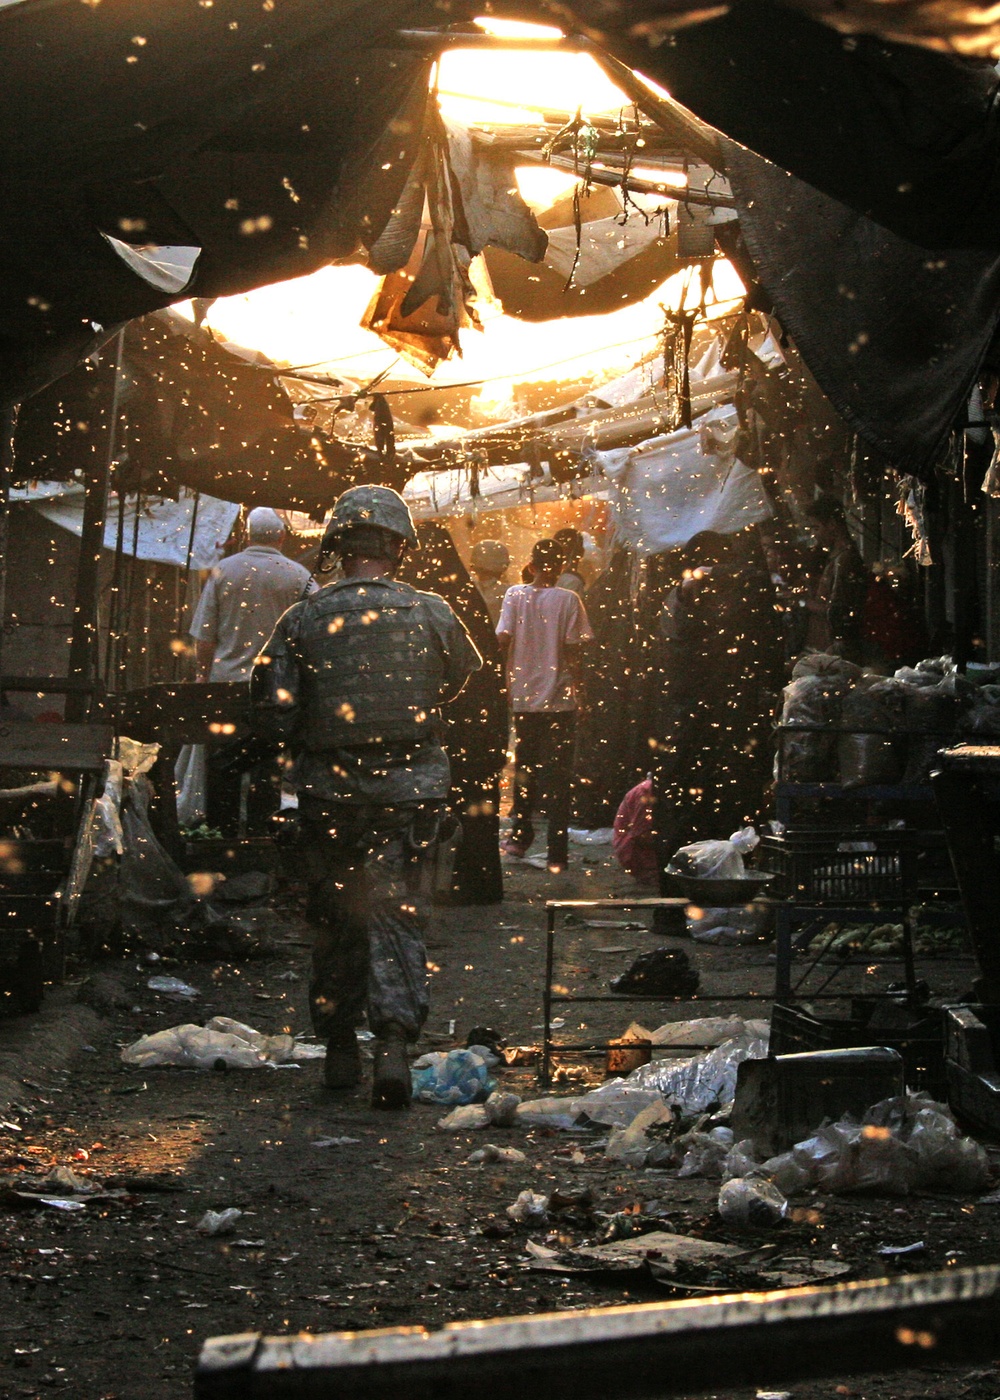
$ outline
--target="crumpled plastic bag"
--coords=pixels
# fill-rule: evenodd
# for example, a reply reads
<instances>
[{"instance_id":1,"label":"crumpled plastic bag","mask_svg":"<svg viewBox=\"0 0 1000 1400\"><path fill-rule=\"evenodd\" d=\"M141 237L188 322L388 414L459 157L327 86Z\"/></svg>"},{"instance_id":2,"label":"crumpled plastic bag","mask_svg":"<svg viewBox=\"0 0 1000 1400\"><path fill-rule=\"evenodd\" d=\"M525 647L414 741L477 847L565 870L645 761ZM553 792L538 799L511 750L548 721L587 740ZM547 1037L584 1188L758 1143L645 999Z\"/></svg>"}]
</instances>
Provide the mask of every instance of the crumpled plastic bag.
<instances>
[{"instance_id":1,"label":"crumpled plastic bag","mask_svg":"<svg viewBox=\"0 0 1000 1400\"><path fill-rule=\"evenodd\" d=\"M491 1124L484 1104L468 1104L456 1107L437 1122L437 1129L444 1131L454 1131L458 1132L479 1130Z\"/></svg>"},{"instance_id":2,"label":"crumpled plastic bag","mask_svg":"<svg viewBox=\"0 0 1000 1400\"><path fill-rule=\"evenodd\" d=\"M709 908L702 911L699 918L687 918L687 930L693 940L715 945L737 945L757 941L769 928L773 921L773 914L769 906L758 902L752 902L742 907Z\"/></svg>"},{"instance_id":3,"label":"crumpled plastic bag","mask_svg":"<svg viewBox=\"0 0 1000 1400\"><path fill-rule=\"evenodd\" d=\"M546 1221L549 1202L549 1196L527 1190L520 1192L514 1203L506 1208L506 1212L509 1218L517 1223L530 1224L541 1224Z\"/></svg>"},{"instance_id":4,"label":"crumpled plastic bag","mask_svg":"<svg viewBox=\"0 0 1000 1400\"><path fill-rule=\"evenodd\" d=\"M228 1017L214 1017L203 1026L184 1024L147 1035L121 1050L122 1063L143 1069L165 1066L211 1070L217 1068L236 1068L255 1069L263 1066L276 1067L325 1057L325 1049L321 1046L303 1044L290 1035L267 1035Z\"/></svg>"},{"instance_id":5,"label":"crumpled plastic bag","mask_svg":"<svg viewBox=\"0 0 1000 1400\"><path fill-rule=\"evenodd\" d=\"M753 1177L725 1181L720 1191L718 1201L719 1215L727 1225L734 1228L755 1229L776 1225L786 1216L788 1203L782 1193L769 1181Z\"/></svg>"},{"instance_id":6,"label":"crumpled plastic bag","mask_svg":"<svg viewBox=\"0 0 1000 1400\"><path fill-rule=\"evenodd\" d=\"M684 1154L677 1172L678 1178L696 1177L717 1178L723 1176L723 1168L733 1147L734 1138L731 1128L717 1127L708 1133L692 1132L677 1141L676 1148L684 1148Z\"/></svg>"},{"instance_id":7,"label":"crumpled plastic bag","mask_svg":"<svg viewBox=\"0 0 1000 1400\"><path fill-rule=\"evenodd\" d=\"M745 1059L762 1059L767 1057L767 1036L748 1032L744 1034L727 1041L702 1055L689 1058L651 1063L634 1070L625 1081L627 1086L654 1091L686 1114L702 1112L715 1104L726 1107L733 1103L738 1067Z\"/></svg>"},{"instance_id":8,"label":"crumpled plastic bag","mask_svg":"<svg viewBox=\"0 0 1000 1400\"><path fill-rule=\"evenodd\" d=\"M801 726L835 726L839 723L842 701L861 672L859 668L841 659L823 654L812 654L796 663L791 682L784 688L781 721L782 729L794 731L780 735L780 748L775 760L775 778L790 782L823 782L835 777L835 735L819 732L794 733L795 728Z\"/></svg>"},{"instance_id":9,"label":"crumpled plastic bag","mask_svg":"<svg viewBox=\"0 0 1000 1400\"><path fill-rule=\"evenodd\" d=\"M671 865L680 872L700 878L739 879L745 875L744 857L759 844L759 838L753 827L746 827L731 836L728 841L707 840L693 843L678 849L672 858Z\"/></svg>"},{"instance_id":10,"label":"crumpled plastic bag","mask_svg":"<svg viewBox=\"0 0 1000 1400\"><path fill-rule=\"evenodd\" d=\"M654 1046L698 1049L715 1047L726 1041L747 1033L765 1038L769 1035L769 1021L756 1019L746 1019L738 1015L707 1017L665 1023L654 1030L648 1030L637 1022L632 1022L622 1036L622 1041L636 1040L650 1043Z\"/></svg>"},{"instance_id":11,"label":"crumpled plastic bag","mask_svg":"<svg viewBox=\"0 0 1000 1400\"><path fill-rule=\"evenodd\" d=\"M917 1189L935 1188L970 1193L982 1190L989 1178L989 1162L983 1147L972 1139L961 1135L949 1110L923 1093L891 1098L872 1106L860 1123L846 1117L836 1123L823 1125L816 1133L756 1169L789 1196L811 1188L834 1192L866 1191L889 1195L906 1195Z\"/></svg>"},{"instance_id":12,"label":"crumpled plastic bag","mask_svg":"<svg viewBox=\"0 0 1000 1400\"><path fill-rule=\"evenodd\" d=\"M484 1047L472 1047L448 1052L435 1052L421 1056L411 1066L413 1094L420 1102L464 1105L486 1101L496 1088L496 1081L489 1076L490 1061L495 1064L498 1060Z\"/></svg>"}]
</instances>

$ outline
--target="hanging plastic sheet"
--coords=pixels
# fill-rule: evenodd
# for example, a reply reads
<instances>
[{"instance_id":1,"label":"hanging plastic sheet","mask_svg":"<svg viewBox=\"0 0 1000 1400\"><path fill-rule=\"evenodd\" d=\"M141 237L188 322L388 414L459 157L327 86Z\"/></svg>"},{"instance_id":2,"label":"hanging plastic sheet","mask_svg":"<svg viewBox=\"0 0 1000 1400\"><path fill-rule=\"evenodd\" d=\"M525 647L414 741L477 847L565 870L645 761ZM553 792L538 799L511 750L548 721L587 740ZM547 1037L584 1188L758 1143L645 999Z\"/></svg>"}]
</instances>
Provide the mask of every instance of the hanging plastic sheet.
<instances>
[{"instance_id":1,"label":"hanging plastic sheet","mask_svg":"<svg viewBox=\"0 0 1000 1400\"><path fill-rule=\"evenodd\" d=\"M184 490L178 500L144 496L139 507L137 558L151 562L186 567L190 548L190 565L197 570L211 568L219 561L239 512L238 504L203 495L197 498L197 510L192 538L192 524L196 495ZM47 519L79 536L82 532L84 488L42 481L13 492L10 498L30 502ZM137 499L128 495L125 503L123 539L125 553L131 555L136 523ZM104 536L104 548L115 551L118 529L118 499L113 495L109 501Z\"/></svg>"},{"instance_id":2,"label":"hanging plastic sheet","mask_svg":"<svg viewBox=\"0 0 1000 1400\"><path fill-rule=\"evenodd\" d=\"M619 535L640 555L651 555L682 546L704 529L731 534L770 518L772 513L758 474L735 457L733 448L738 421L734 406L722 405L707 412L692 428L651 439L639 447L618 449L596 454L605 475L613 483L612 504Z\"/></svg>"}]
</instances>

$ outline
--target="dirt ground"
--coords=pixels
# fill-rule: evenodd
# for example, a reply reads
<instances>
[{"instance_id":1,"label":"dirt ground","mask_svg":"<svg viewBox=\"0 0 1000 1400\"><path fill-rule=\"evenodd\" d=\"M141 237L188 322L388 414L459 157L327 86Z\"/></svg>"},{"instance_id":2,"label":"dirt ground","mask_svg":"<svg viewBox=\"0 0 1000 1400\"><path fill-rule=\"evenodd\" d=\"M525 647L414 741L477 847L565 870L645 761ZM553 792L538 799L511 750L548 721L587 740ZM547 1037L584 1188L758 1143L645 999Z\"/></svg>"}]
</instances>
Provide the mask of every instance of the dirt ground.
<instances>
[{"instance_id":1,"label":"dirt ground","mask_svg":"<svg viewBox=\"0 0 1000 1400\"><path fill-rule=\"evenodd\" d=\"M402 1114L374 1113L365 1094L324 1096L318 1062L297 1069L217 1072L129 1069L120 1062L120 1047L155 1029L222 1013L266 1031L307 1031L308 934L287 887L258 913L276 956L243 963L148 962L140 955L78 971L40 1018L71 1020L79 998L101 1014L73 1021L90 1039L63 1061L43 1035L37 1064L19 1058L33 1018L0 1024L0 1067L15 1065L21 1089L0 1130L0 1395L39 1396L60 1390L84 1400L170 1400L190 1394L195 1360L204 1338L256 1329L268 1333L376 1328L694 1296L733 1287L721 1274L678 1290L642 1277L564 1276L533 1271L526 1244L546 1241L547 1231L510 1226L505 1210L521 1190L589 1189L601 1211L641 1207L680 1233L746 1244L722 1225L714 1209L719 1183L621 1168L592 1146L602 1135L521 1128L455 1135L436 1130L443 1110L421 1104ZM558 878L520 863L507 872L508 897L503 906L439 911L428 945L433 972L432 1010L422 1049L462 1044L473 1025L493 1026L515 1045L539 1041L546 897L635 892L602 849L574 849L574 865ZM850 1278L1000 1261L1000 1207L946 1195L895 1199L814 1197L800 1217L748 1242L778 1244L781 1255L848 1263ZM769 943L723 949L686 943L710 1000L689 1006L564 1006L568 1030L620 1033L636 1013L649 1025L687 1015L747 1009L724 994L768 991L774 978ZM785 1386L763 1374L725 1400L750 1400L761 1390L787 1390L798 1400L845 1395L890 1400L921 1396L993 1400L1000 1395L1000 1370L986 1365L938 1368L930 1364L904 1376L839 1378ZM559 976L590 995L654 940L642 930L576 930L565 942ZM10 1189L61 1164L120 1192L72 1213L29 1206ZM465 1161L485 1140L520 1147L528 1158L524 1165L479 1167ZM179 1005L147 989L153 973L173 973L200 988L198 1001ZM937 993L956 993L969 981L969 965L938 960L923 969ZM243 1210L234 1235L207 1239L194 1227L207 1208ZM572 1208L548 1237L565 1244L594 1238L593 1223ZM538 1093L531 1070L504 1070L501 1083L529 1098ZM878 1249L918 1243L923 1250L894 1265ZM357 1139L321 1149L324 1137Z\"/></svg>"}]
</instances>

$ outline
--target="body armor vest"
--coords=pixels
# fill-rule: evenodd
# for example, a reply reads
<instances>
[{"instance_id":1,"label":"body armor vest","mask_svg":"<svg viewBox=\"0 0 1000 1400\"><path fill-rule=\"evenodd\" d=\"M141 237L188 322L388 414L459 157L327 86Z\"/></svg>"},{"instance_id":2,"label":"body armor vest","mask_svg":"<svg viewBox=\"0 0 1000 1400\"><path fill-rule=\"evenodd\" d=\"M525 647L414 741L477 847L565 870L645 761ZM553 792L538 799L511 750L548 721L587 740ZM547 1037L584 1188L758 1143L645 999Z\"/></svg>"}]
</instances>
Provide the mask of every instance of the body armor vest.
<instances>
[{"instance_id":1,"label":"body armor vest","mask_svg":"<svg viewBox=\"0 0 1000 1400\"><path fill-rule=\"evenodd\" d=\"M307 750L322 751L343 746L427 740L437 736L438 728L434 712L445 684L446 666L440 627L435 626L434 611L442 606L439 600L390 579L345 582L328 586L302 603L297 625L301 682L300 721L296 738Z\"/></svg>"}]
</instances>

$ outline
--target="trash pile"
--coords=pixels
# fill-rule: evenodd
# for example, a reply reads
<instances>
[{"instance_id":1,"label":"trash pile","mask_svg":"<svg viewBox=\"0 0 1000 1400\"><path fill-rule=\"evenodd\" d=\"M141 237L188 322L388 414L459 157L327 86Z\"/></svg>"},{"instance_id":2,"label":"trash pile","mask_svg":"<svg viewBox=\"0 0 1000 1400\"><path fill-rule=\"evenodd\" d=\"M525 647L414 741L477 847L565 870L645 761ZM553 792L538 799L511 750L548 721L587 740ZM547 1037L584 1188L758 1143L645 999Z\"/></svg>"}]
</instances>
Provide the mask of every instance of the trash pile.
<instances>
[{"instance_id":1,"label":"trash pile","mask_svg":"<svg viewBox=\"0 0 1000 1400\"><path fill-rule=\"evenodd\" d=\"M842 658L825 654L810 654L796 662L790 683L785 687L781 720L783 734L774 776L790 782L839 782L844 786L926 782L938 751L954 737L1000 737L1000 686L978 686L959 673L951 657L932 658L897 670L891 678L870 673ZM847 727L855 725L862 730L884 730L888 733L793 732L806 726Z\"/></svg>"},{"instance_id":2,"label":"trash pile","mask_svg":"<svg viewBox=\"0 0 1000 1400\"><path fill-rule=\"evenodd\" d=\"M434 1052L420 1056L411 1066L413 1097L422 1102L442 1104L471 1105L487 1100L496 1088L496 1081L490 1077L490 1069L499 1063L499 1057L485 1046L476 1045L463 1049L456 1049L446 1053Z\"/></svg>"}]
</instances>

